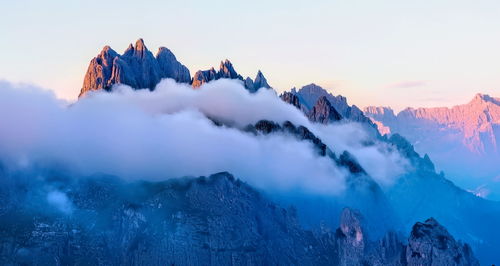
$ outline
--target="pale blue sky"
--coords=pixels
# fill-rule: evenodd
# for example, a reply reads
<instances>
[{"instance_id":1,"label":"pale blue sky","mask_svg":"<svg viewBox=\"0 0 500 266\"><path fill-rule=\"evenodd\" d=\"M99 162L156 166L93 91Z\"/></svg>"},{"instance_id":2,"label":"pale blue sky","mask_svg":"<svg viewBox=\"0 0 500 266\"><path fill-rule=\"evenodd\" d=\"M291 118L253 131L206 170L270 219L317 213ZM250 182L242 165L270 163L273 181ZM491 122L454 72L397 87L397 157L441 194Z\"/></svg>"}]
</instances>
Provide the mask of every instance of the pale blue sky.
<instances>
[{"instance_id":1,"label":"pale blue sky","mask_svg":"<svg viewBox=\"0 0 500 266\"><path fill-rule=\"evenodd\" d=\"M76 99L89 62L107 43L120 53L140 36L144 39L148 48L154 52L161 46L169 47L192 72L217 65L221 59L230 58L239 74L254 77L257 70L261 69L271 85L280 91L314 82L327 88L334 93L348 96L349 102L359 105L390 105L395 107L452 105L467 102L477 91L500 96L500 1L496 0L374 1L347 0L339 1L110 1L34 1L19 0L15 1L2 1L0 11L0 79L18 82L28 82L52 89L62 98Z\"/></svg>"}]
</instances>

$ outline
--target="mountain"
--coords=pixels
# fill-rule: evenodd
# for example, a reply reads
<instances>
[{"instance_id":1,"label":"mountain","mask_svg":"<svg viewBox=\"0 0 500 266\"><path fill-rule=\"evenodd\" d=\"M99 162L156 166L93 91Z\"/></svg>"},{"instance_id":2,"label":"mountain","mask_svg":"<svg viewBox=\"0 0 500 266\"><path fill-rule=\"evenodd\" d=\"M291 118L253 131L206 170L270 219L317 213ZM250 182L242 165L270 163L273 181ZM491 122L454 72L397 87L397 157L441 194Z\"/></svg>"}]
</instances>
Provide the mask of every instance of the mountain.
<instances>
[{"instance_id":1,"label":"mountain","mask_svg":"<svg viewBox=\"0 0 500 266\"><path fill-rule=\"evenodd\" d=\"M160 47L155 57L148 49L142 39L138 39L134 45L130 44L122 56L106 45L101 52L94 58L90 61L79 96L80 98L90 91L101 90L110 90L114 84L125 84L137 89L141 89L146 88L152 90L161 79L168 78L172 78L178 82L191 84L195 88L200 86L204 83L222 78L241 80L250 92L255 92L261 88L271 88L261 71L259 70L254 80L248 77L244 81L242 76L237 73L229 60L221 61L218 72L213 68L202 71L197 71L192 79L189 69L178 61L175 56L168 48Z\"/></svg>"},{"instance_id":2,"label":"mountain","mask_svg":"<svg viewBox=\"0 0 500 266\"><path fill-rule=\"evenodd\" d=\"M211 96L209 90L197 89L205 82L230 89L231 93L243 91L246 96L220 100L226 104L220 108L199 100L181 100L177 105L175 89L187 89L172 82L156 89L171 89L168 99L150 101L149 97L158 95L145 93L127 116L120 116L120 134L101 135L102 130L95 133L96 141L102 141L108 149L114 149L117 137L138 144L136 150L119 149L129 165L119 160L115 166L123 170L136 163L152 167L147 159L158 160L148 148L170 148L171 144L156 143L158 136L176 137L182 131L171 117L182 118L189 130L195 129L196 138L179 138L182 147L201 153L191 154L182 162L176 162L177 149L162 154L160 160L173 154L175 164L184 165L190 170L205 171L194 176L204 175L221 154L236 149L238 155L223 161L236 165L246 158L237 176L252 183L248 184L225 172L206 177L181 177L165 180L163 172L150 181L132 181L97 173L95 177L65 176L65 163L42 160L37 171L8 172L0 165L0 214L0 236L4 244L0 246L0 260L6 264L128 264L132 265L169 264L187 264L404 265L439 264L478 265L471 250L484 264L498 261L497 248L500 244L500 204L476 196L462 189L438 172L430 157L416 151L413 144L397 133L381 136L373 123L356 105L349 105L345 97L334 95L314 84L284 92L278 100L274 94L247 94L269 85L260 70L254 80L239 75L229 60L222 61L219 68L199 71L187 82L177 67L162 67L141 41L121 55L108 48L92 61L85 79L93 90L109 90L113 84L126 84L154 90L154 82L166 76L193 85L193 97ZM135 117L148 120L148 125L167 125L168 130L147 130L146 141L133 129L128 137L131 113L145 106L152 107ZM107 97L88 97L67 108L75 113L86 114L85 104L117 97L121 105L119 115L132 101L118 94ZM338 178L340 193L317 193L301 183L320 188ZM292 159L275 163L271 150L284 143ZM305 165L313 163L306 174L300 174L298 185L287 186L298 166ZM256 174L270 180L271 188L261 186L250 165L272 170ZM243 138L244 147L231 147L232 138ZM169 105L169 100L176 103L176 108L159 108L160 102ZM239 98L250 99L250 108L243 108ZM206 142L205 137L215 135L219 141ZM104 104L100 112L104 113L114 105ZM225 98L219 90L212 99ZM327 165L327 174L315 170ZM228 170L218 169L209 173Z\"/></svg>"},{"instance_id":3,"label":"mountain","mask_svg":"<svg viewBox=\"0 0 500 266\"><path fill-rule=\"evenodd\" d=\"M156 84L163 78L172 78L179 82L189 83L191 78L189 71L185 66L178 62L174 54L168 49L164 47L160 48L155 57L146 47L142 39L138 39L134 47L131 43L121 56L108 46L105 46L99 55L92 59L89 65L79 96L80 97L91 91L104 89L109 90L113 84L125 84L135 88L146 88L153 89Z\"/></svg>"},{"instance_id":4,"label":"mountain","mask_svg":"<svg viewBox=\"0 0 500 266\"><path fill-rule=\"evenodd\" d=\"M335 96L319 86L313 83L308 85L304 86L297 92L296 89L292 89L289 93L293 93L299 98L299 102L303 105L306 110L310 111L321 97L325 97L341 116L352 121L370 123L370 121L357 106L353 105L351 106L347 103L347 99L341 95Z\"/></svg>"},{"instance_id":5,"label":"mountain","mask_svg":"<svg viewBox=\"0 0 500 266\"><path fill-rule=\"evenodd\" d=\"M213 67L208 70L200 70L195 73L193 79L192 86L196 88L207 82L223 78L228 79L234 79L242 81L245 88L249 91L253 93L257 91L261 88L271 89L271 88L266 79L260 70L258 72L254 80L249 77L247 77L244 81L242 76L236 72L231 62L227 59L220 62L219 71L216 71Z\"/></svg>"},{"instance_id":6,"label":"mountain","mask_svg":"<svg viewBox=\"0 0 500 266\"><path fill-rule=\"evenodd\" d=\"M500 99L478 93L469 103L452 107L405 109L396 114L390 107L368 107L364 109L365 114L374 120L385 132L398 133L406 137L414 145L416 150L422 153L428 153L442 170L463 186L473 190L481 188L477 195L488 196L495 199L500 199L500 186L497 181L500 177L500 114Z\"/></svg>"},{"instance_id":7,"label":"mountain","mask_svg":"<svg viewBox=\"0 0 500 266\"><path fill-rule=\"evenodd\" d=\"M56 212L47 214L43 201L20 202L42 188L40 178L33 184L24 184L30 191L16 186L20 179L8 179L19 201L1 195L0 261L2 265L200 265L274 265L278 264L297 265L419 265L424 262L428 265L479 265L469 247L455 240L446 230L433 219L414 225L407 244L392 231L382 239L373 242L367 238L363 218L359 212L346 208L340 215L339 227L335 230L327 228L315 230L304 229L300 224L293 209L281 208L256 190L227 173L219 173L206 177L176 179L163 182L123 182L120 178L98 176L80 179L73 183L61 177L57 180L46 180L45 185L56 184L60 190L64 190L73 204L70 217Z\"/></svg>"},{"instance_id":8,"label":"mountain","mask_svg":"<svg viewBox=\"0 0 500 266\"><path fill-rule=\"evenodd\" d=\"M308 116L310 121L326 124L336 121L338 121L342 119L342 117L337 111L331 104L326 97L327 96L321 96L317 101L315 105L312 108Z\"/></svg>"}]
</instances>

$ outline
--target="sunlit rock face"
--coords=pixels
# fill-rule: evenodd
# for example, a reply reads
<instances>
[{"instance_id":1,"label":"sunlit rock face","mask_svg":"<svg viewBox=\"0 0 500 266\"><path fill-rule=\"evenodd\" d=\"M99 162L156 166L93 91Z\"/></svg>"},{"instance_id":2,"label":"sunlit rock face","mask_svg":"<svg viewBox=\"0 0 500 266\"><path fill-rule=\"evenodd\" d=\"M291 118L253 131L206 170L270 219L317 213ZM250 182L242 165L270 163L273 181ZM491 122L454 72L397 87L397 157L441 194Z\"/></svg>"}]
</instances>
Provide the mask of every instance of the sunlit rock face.
<instances>
[{"instance_id":1,"label":"sunlit rock face","mask_svg":"<svg viewBox=\"0 0 500 266\"><path fill-rule=\"evenodd\" d=\"M500 128L500 99L482 94L477 94L469 103L462 105L455 106L451 108L444 107L434 108L407 108L395 115L390 107L367 107L364 111L366 115L374 119L382 122L396 132L408 135L410 139L421 133L430 133L440 131L446 131L447 134L458 134L461 139L461 143L471 152L481 154L494 153L498 154L499 150Z\"/></svg>"},{"instance_id":2,"label":"sunlit rock face","mask_svg":"<svg viewBox=\"0 0 500 266\"><path fill-rule=\"evenodd\" d=\"M109 90L113 84L125 84L135 88L146 88L153 89L158 82L163 78L171 78L179 82L190 83L191 79L189 71L186 67L179 62L171 51L165 47L161 47L155 57L147 48L141 38L136 42L135 46L131 44L121 56L108 46L104 47L100 54L91 60L86 74L80 94L80 97L91 91L104 89Z\"/></svg>"}]
</instances>

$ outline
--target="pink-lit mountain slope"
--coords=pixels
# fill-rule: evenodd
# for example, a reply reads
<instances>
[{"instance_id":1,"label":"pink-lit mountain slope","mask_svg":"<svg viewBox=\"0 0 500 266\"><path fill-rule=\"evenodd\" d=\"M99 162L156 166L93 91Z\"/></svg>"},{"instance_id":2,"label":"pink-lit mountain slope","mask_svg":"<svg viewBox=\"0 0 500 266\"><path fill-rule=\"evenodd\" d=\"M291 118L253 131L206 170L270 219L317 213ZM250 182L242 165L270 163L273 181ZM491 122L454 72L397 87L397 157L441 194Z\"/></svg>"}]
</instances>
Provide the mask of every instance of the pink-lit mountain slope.
<instances>
[{"instance_id":1,"label":"pink-lit mountain slope","mask_svg":"<svg viewBox=\"0 0 500 266\"><path fill-rule=\"evenodd\" d=\"M500 99L483 94L477 94L470 102L450 108L446 107L428 108L407 108L397 114L389 107L368 107L364 109L364 114L374 120L382 134L387 133L399 133L411 141L418 152L428 153L431 157L445 173L457 182L472 190L480 188L476 193L481 196L487 196L491 198L500 199Z\"/></svg>"}]
</instances>

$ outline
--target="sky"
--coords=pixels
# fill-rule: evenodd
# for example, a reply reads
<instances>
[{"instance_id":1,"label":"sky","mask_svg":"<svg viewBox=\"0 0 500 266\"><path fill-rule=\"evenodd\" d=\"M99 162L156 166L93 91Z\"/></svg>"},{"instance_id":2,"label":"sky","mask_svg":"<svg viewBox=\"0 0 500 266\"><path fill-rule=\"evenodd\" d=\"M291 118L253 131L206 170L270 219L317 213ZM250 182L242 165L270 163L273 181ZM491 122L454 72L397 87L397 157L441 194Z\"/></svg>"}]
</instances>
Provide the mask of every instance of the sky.
<instances>
[{"instance_id":1,"label":"sky","mask_svg":"<svg viewBox=\"0 0 500 266\"><path fill-rule=\"evenodd\" d=\"M160 46L168 47L192 72L218 65L222 59L230 59L239 74L254 77L259 68L278 92L312 83L323 86L335 95L340 94L348 98L349 103L360 106L377 105L391 106L397 110L409 106L416 107L449 106L468 102L478 92L500 97L500 0L465 0L407 1L386 0L274 1L97 1L36 1L20 0L0 2L0 79L33 84L54 90L58 97L75 101L80 89L89 61L107 44L120 53L139 38L143 38L148 48L155 53Z\"/></svg>"}]
</instances>

